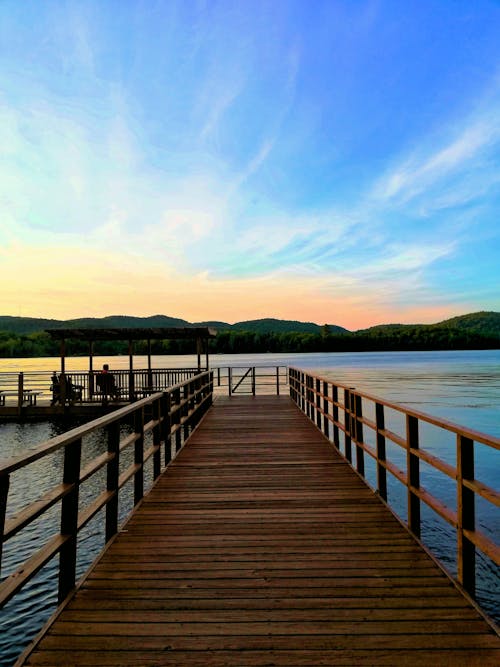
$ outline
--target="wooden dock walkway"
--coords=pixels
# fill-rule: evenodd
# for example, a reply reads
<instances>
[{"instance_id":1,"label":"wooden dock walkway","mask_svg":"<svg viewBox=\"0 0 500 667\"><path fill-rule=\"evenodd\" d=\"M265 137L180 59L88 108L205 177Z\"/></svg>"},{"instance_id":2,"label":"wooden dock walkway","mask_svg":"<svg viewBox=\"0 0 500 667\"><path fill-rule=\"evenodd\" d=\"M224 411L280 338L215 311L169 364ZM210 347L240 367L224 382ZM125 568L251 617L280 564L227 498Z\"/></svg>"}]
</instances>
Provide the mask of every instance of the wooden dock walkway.
<instances>
[{"instance_id":1,"label":"wooden dock walkway","mask_svg":"<svg viewBox=\"0 0 500 667\"><path fill-rule=\"evenodd\" d=\"M500 665L500 640L494 631L288 397L264 396L218 399L202 423L115 540L23 664L38 665L141 665L212 666L431 665Z\"/></svg>"}]
</instances>

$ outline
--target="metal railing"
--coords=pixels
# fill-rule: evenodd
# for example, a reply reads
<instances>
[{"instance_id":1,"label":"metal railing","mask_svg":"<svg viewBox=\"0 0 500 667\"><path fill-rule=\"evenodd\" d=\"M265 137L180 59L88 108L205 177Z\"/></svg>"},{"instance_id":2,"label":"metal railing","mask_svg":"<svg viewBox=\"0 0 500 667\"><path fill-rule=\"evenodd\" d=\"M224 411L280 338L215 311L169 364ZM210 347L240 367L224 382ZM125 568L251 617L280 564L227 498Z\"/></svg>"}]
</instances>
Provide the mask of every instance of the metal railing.
<instances>
[{"instance_id":1,"label":"metal railing","mask_svg":"<svg viewBox=\"0 0 500 667\"><path fill-rule=\"evenodd\" d=\"M213 369L214 373L214 383L216 393L226 393L230 396L237 394L237 395L248 394L254 395L259 394L271 394L280 395L283 391L287 392L288 378L288 366L273 366L238 366L218 367Z\"/></svg>"},{"instance_id":2,"label":"metal railing","mask_svg":"<svg viewBox=\"0 0 500 667\"><path fill-rule=\"evenodd\" d=\"M475 596L476 574L476 547L496 564L500 566L500 547L480 529L476 520L476 509L478 498L495 507L500 507L500 493L475 477L475 444L484 446L493 451L500 451L500 439L492 437L381 399L294 368L289 368L290 393L293 400L345 457L357 472L370 486L365 473L365 454L375 461L376 473L375 490L386 503L388 498L388 473L406 488L407 525L414 536L421 539L421 506L422 502L454 529L456 536L457 581L470 595ZM425 464L455 483L456 497L456 508L451 508L421 484L421 464ZM448 462L427 450L423 431L429 431L429 427L437 427L441 438L446 433L455 439L455 464ZM391 418L400 416L399 432L389 428L388 412ZM395 452L403 450L403 461L394 462L388 452L395 446Z\"/></svg>"},{"instance_id":3,"label":"metal railing","mask_svg":"<svg viewBox=\"0 0 500 667\"><path fill-rule=\"evenodd\" d=\"M105 542L109 541L118 531L118 506L119 492L129 480L133 481L133 507L137 505L144 495L144 479L145 463L152 458L153 480L158 477L162 469L171 459L172 448L178 451L191 431L199 422L212 402L213 384L213 372L207 371L174 386L133 403L112 413L49 440L22 456L3 462L0 466L0 563L1 567L3 545L30 526L40 517L58 505L60 514L60 530L46 538L45 544L37 544L36 549L18 568L0 583L0 607L4 605L47 563L59 553L58 596L61 602L75 586L78 534L100 510L105 509ZM63 452L63 465L56 467L60 476L59 480L39 497L6 519L11 475L33 464L48 461L48 457L56 452ZM107 429L107 451L91 458L84 456L86 444L95 432L103 428ZM82 485L104 469L98 494L83 505L80 492ZM124 470L120 463L126 450L132 450L132 461ZM132 424L130 432L124 435L119 428L125 423Z\"/></svg>"}]
</instances>

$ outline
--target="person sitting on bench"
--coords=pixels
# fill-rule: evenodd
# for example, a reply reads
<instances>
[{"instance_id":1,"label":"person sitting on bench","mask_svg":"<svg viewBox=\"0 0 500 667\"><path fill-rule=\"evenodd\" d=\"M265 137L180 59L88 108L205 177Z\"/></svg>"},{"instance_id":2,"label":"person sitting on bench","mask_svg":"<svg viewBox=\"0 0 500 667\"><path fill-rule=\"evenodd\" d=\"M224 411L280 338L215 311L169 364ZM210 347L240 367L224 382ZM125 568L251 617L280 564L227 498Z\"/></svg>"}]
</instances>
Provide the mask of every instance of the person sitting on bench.
<instances>
[{"instance_id":1,"label":"person sitting on bench","mask_svg":"<svg viewBox=\"0 0 500 667\"><path fill-rule=\"evenodd\" d=\"M109 364L104 364L101 372L97 375L96 379L96 383L98 387L103 395L103 401L107 400L108 396L117 399L119 396L119 392L115 382L114 376L109 372Z\"/></svg>"},{"instance_id":2,"label":"person sitting on bench","mask_svg":"<svg viewBox=\"0 0 500 667\"><path fill-rule=\"evenodd\" d=\"M52 384L51 385L52 395L51 406L55 405L55 404L60 402L61 398L60 393L60 381L55 370L52 375L51 380Z\"/></svg>"}]
</instances>

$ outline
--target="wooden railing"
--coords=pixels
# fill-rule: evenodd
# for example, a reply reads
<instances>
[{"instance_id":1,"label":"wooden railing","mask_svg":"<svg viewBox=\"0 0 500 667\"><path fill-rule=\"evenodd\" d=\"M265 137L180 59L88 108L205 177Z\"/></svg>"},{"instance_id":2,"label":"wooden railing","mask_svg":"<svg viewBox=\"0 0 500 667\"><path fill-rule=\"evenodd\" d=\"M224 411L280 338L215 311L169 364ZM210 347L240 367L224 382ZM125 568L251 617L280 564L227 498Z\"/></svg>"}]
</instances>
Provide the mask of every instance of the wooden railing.
<instances>
[{"instance_id":1,"label":"wooden railing","mask_svg":"<svg viewBox=\"0 0 500 667\"><path fill-rule=\"evenodd\" d=\"M130 370L122 369L110 371L120 395L124 400L136 400L155 390L161 391L198 374L199 370L195 368L171 368L167 369L136 369ZM9 396L5 404L15 405L20 409L29 402L27 398L30 392L39 394L47 399L56 398L52 386L52 373L45 371L28 371L26 372L6 372L0 373L0 391ZM75 371L69 370L64 374L70 381L71 385L77 388L78 401L86 402L102 402L102 396L99 390L97 378L101 371ZM63 398L63 402L70 401L71 397L65 388ZM60 387L58 387L58 397L60 394Z\"/></svg>"},{"instance_id":2,"label":"wooden railing","mask_svg":"<svg viewBox=\"0 0 500 667\"><path fill-rule=\"evenodd\" d=\"M191 431L200 420L212 402L213 373L208 371L114 412L49 440L25 455L3 462L0 466L0 567L3 545L55 506L60 506L60 531L48 537L45 543L0 584L0 607L15 595L50 559L59 554L59 574L58 597L61 602L75 586L77 555L77 539L80 532L99 511L105 508L105 541L109 541L118 531L118 506L119 492L129 480L133 480L133 506L143 498L145 464L152 456L153 478L157 478L164 466L169 464L173 446L177 452ZM6 520L10 480L11 474L33 464L46 461L48 456L62 450L64 462L61 468L61 477L48 491ZM83 456L88 436L103 428L107 428L107 451L87 461ZM106 472L100 492L83 507L80 496L80 487L102 469ZM123 470L120 461L125 450L133 448L133 462ZM125 423L133 425L130 433L122 435L120 427Z\"/></svg>"},{"instance_id":3,"label":"wooden railing","mask_svg":"<svg viewBox=\"0 0 500 667\"><path fill-rule=\"evenodd\" d=\"M456 531L457 580L468 593L474 596L476 577L476 547L496 564L500 566L500 547L479 529L476 519L477 497L496 507L500 507L500 492L475 478L475 443L495 451L500 450L500 439L483 434L379 398L307 373L294 368L289 368L290 395L301 409L333 443L366 482L365 454L374 460L376 468L375 489L384 501L388 501L388 488L387 471L406 488L407 526L419 540L421 536L421 501L427 505ZM456 483L456 507L452 510L421 484L421 461ZM422 431L430 425L453 436L456 443L456 464L450 464L426 450ZM390 442L404 451L406 462L405 470L389 458L388 451ZM402 417L402 434L388 428L387 411Z\"/></svg>"}]
</instances>

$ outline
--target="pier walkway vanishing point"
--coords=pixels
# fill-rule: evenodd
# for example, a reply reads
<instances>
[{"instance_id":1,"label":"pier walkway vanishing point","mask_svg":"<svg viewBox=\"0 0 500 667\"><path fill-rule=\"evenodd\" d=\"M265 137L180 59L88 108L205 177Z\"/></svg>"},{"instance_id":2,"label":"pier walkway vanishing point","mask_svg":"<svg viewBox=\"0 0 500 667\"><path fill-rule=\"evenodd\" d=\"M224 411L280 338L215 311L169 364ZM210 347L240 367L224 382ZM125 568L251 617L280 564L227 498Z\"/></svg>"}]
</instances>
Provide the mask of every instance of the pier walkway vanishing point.
<instances>
[{"instance_id":1,"label":"pier walkway vanishing point","mask_svg":"<svg viewBox=\"0 0 500 667\"><path fill-rule=\"evenodd\" d=\"M333 665L500 665L500 641L497 634L322 434L287 395L218 398L194 432L90 572L22 663L32 665L174 665L178 666Z\"/></svg>"}]
</instances>

